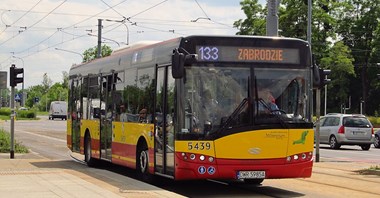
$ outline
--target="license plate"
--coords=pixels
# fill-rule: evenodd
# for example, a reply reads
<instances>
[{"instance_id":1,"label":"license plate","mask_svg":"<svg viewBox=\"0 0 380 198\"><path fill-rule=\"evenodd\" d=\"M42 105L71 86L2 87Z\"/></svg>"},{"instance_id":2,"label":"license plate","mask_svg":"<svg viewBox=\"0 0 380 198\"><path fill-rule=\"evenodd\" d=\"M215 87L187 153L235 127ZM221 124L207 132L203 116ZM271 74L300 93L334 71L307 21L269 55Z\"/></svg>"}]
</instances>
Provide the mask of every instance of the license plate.
<instances>
[{"instance_id":1,"label":"license plate","mask_svg":"<svg viewBox=\"0 0 380 198\"><path fill-rule=\"evenodd\" d=\"M362 131L353 131L353 135L362 135L366 133Z\"/></svg>"},{"instance_id":2,"label":"license plate","mask_svg":"<svg viewBox=\"0 0 380 198\"><path fill-rule=\"evenodd\" d=\"M265 178L265 171L238 171L237 174L237 179L246 179L261 178Z\"/></svg>"}]
</instances>

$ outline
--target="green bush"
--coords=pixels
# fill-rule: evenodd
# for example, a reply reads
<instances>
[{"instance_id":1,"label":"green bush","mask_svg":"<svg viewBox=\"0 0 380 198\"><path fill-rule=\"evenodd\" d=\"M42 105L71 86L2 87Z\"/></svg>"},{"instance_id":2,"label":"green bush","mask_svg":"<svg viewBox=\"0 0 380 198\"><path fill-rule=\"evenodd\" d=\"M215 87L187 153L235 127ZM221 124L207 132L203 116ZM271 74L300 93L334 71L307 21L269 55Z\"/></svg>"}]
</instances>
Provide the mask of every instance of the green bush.
<instances>
[{"instance_id":1,"label":"green bush","mask_svg":"<svg viewBox=\"0 0 380 198\"><path fill-rule=\"evenodd\" d=\"M369 120L375 128L380 128L380 117L373 117L369 116L368 118Z\"/></svg>"},{"instance_id":2,"label":"green bush","mask_svg":"<svg viewBox=\"0 0 380 198\"><path fill-rule=\"evenodd\" d=\"M16 112L16 117L19 118L36 118L36 113L34 111L28 110L20 110Z\"/></svg>"},{"instance_id":3,"label":"green bush","mask_svg":"<svg viewBox=\"0 0 380 198\"><path fill-rule=\"evenodd\" d=\"M0 115L9 116L10 116L11 112L10 108L0 108Z\"/></svg>"},{"instance_id":4,"label":"green bush","mask_svg":"<svg viewBox=\"0 0 380 198\"><path fill-rule=\"evenodd\" d=\"M11 148L10 143L11 143L10 138L10 134L1 129L0 130L0 153L9 153ZM15 142L15 148L14 152L17 153L28 153L28 149L27 148L16 141Z\"/></svg>"}]
</instances>

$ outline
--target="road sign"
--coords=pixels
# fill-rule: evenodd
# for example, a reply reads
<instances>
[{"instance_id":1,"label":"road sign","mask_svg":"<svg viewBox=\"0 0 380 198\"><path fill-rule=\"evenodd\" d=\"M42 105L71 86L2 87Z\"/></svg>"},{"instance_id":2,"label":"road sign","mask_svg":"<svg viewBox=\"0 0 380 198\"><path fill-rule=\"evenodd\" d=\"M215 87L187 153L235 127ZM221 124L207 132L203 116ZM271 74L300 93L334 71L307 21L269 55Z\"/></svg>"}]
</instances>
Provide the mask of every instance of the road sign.
<instances>
[{"instance_id":1,"label":"road sign","mask_svg":"<svg viewBox=\"0 0 380 198\"><path fill-rule=\"evenodd\" d=\"M16 102L17 101L21 100L21 95L20 94L16 94L15 97Z\"/></svg>"}]
</instances>

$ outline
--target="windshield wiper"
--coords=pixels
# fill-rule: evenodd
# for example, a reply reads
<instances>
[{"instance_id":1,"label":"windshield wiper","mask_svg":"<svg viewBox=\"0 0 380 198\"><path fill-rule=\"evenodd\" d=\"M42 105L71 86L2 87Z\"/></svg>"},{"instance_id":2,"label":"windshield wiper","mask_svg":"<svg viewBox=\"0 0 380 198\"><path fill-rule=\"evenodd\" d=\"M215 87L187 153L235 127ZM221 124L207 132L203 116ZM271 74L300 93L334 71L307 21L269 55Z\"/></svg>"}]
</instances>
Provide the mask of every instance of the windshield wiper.
<instances>
[{"instance_id":1,"label":"windshield wiper","mask_svg":"<svg viewBox=\"0 0 380 198\"><path fill-rule=\"evenodd\" d=\"M211 135L217 131L222 132L230 126L233 120L236 120L236 118L242 111L248 102L248 99L246 98L244 98L238 106L227 119L218 129L210 131L208 135Z\"/></svg>"},{"instance_id":2,"label":"windshield wiper","mask_svg":"<svg viewBox=\"0 0 380 198\"><path fill-rule=\"evenodd\" d=\"M268 115L274 115L274 117L278 118L279 121L283 128L289 128L289 126L281 115L282 112L283 114L283 111L279 109L272 110L265 102L263 99L257 99L256 97L257 109L259 105L259 103L269 111L271 113ZM280 114L279 114L276 112L280 112ZM255 115L257 116L260 114ZM258 113L258 108L257 111Z\"/></svg>"}]
</instances>

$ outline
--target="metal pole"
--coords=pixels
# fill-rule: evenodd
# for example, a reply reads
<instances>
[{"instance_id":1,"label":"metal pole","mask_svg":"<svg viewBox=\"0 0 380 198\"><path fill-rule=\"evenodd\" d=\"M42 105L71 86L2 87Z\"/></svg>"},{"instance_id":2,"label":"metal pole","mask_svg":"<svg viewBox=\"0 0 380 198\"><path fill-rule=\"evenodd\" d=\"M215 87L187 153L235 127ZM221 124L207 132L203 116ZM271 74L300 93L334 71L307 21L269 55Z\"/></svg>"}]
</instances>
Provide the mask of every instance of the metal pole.
<instances>
[{"instance_id":1,"label":"metal pole","mask_svg":"<svg viewBox=\"0 0 380 198\"><path fill-rule=\"evenodd\" d=\"M100 58L101 56L101 46L102 30L102 19L98 19L98 44L97 48L98 50L97 54L97 58Z\"/></svg>"},{"instance_id":2,"label":"metal pole","mask_svg":"<svg viewBox=\"0 0 380 198\"><path fill-rule=\"evenodd\" d=\"M14 105L14 98L12 98L12 96L14 97L14 91L15 93L14 86L11 86L11 101L10 100L11 104L11 121L10 125L11 131L11 140L10 147L11 145L10 152L10 159L14 159L14 146L15 148L14 141L14 118L15 114Z\"/></svg>"},{"instance_id":3,"label":"metal pole","mask_svg":"<svg viewBox=\"0 0 380 198\"><path fill-rule=\"evenodd\" d=\"M319 150L320 140L319 136L320 138L320 91L319 87L316 91L316 120L317 118L316 125L316 132L315 130L316 136L316 162L319 162L320 155Z\"/></svg>"},{"instance_id":4,"label":"metal pole","mask_svg":"<svg viewBox=\"0 0 380 198\"><path fill-rule=\"evenodd\" d=\"M277 13L280 0L268 0L267 3L268 11L266 19L266 35L269 36L278 36L278 17Z\"/></svg>"},{"instance_id":5,"label":"metal pole","mask_svg":"<svg viewBox=\"0 0 380 198\"><path fill-rule=\"evenodd\" d=\"M129 30L128 26L124 23L123 23L127 30L127 39L126 43L127 41L126 45L129 45Z\"/></svg>"},{"instance_id":6,"label":"metal pole","mask_svg":"<svg viewBox=\"0 0 380 198\"><path fill-rule=\"evenodd\" d=\"M307 39L310 46L311 46L311 35L312 33L311 28L312 12L312 0L308 0L308 18L307 33Z\"/></svg>"},{"instance_id":7,"label":"metal pole","mask_svg":"<svg viewBox=\"0 0 380 198\"><path fill-rule=\"evenodd\" d=\"M323 88L325 88L324 103L324 115L326 115L327 111L327 85L325 85L325 87ZM325 79L327 79L327 75L326 74Z\"/></svg>"}]
</instances>

